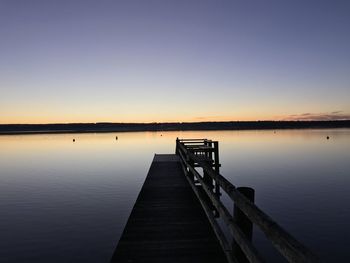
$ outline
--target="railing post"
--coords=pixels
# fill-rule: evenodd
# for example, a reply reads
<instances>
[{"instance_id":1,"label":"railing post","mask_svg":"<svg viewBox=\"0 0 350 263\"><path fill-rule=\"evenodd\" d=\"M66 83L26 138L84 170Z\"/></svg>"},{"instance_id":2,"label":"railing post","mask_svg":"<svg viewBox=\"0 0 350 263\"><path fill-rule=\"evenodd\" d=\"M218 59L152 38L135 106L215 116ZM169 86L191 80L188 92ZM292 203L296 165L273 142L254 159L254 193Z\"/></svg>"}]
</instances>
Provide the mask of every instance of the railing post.
<instances>
[{"instance_id":1,"label":"railing post","mask_svg":"<svg viewBox=\"0 0 350 263\"><path fill-rule=\"evenodd\" d=\"M234 205L234 218L236 222L237 225L247 238L250 241L252 241L253 229L253 225L252 223L246 215L240 210L238 206ZM234 241L233 244L233 253L236 258L237 258L238 262L243 263L249 262L244 253L240 248L238 244ZM253 188L245 187L238 187L237 190L253 203L254 203L254 190Z\"/></svg>"},{"instance_id":2,"label":"railing post","mask_svg":"<svg viewBox=\"0 0 350 263\"><path fill-rule=\"evenodd\" d=\"M179 145L178 147L179 142L179 138L177 136L176 141L176 145L175 154L178 155L179 155Z\"/></svg>"},{"instance_id":3,"label":"railing post","mask_svg":"<svg viewBox=\"0 0 350 263\"><path fill-rule=\"evenodd\" d=\"M213 141L214 147L214 168L216 173L218 174L220 173L219 168L220 170L219 155L219 148L218 143L216 140L214 143ZM215 192L218 197L220 197L220 187L218 183L219 182L215 182Z\"/></svg>"},{"instance_id":4,"label":"railing post","mask_svg":"<svg viewBox=\"0 0 350 263\"><path fill-rule=\"evenodd\" d=\"M212 192L214 188L214 181L208 174L205 170L204 168L203 170L203 178L204 182L211 188ZM204 152L204 156L206 161L208 165L211 165L211 160L213 160L211 151L210 151L207 149L205 149ZM212 142L207 140L204 140L204 146L212 148Z\"/></svg>"}]
</instances>

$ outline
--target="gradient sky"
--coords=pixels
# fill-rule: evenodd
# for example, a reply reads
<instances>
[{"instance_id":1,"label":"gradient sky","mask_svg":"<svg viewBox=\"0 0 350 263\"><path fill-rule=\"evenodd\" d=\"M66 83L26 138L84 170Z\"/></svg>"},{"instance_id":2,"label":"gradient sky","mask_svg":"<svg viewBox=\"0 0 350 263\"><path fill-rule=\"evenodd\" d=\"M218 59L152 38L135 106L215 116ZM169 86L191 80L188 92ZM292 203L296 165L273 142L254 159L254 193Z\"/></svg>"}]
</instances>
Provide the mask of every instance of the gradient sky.
<instances>
[{"instance_id":1,"label":"gradient sky","mask_svg":"<svg viewBox=\"0 0 350 263\"><path fill-rule=\"evenodd\" d=\"M350 1L318 0L235 1L153 0L128 1L76 0L0 0L0 123L102 122L134 122L242 120L321 119L339 119L350 118Z\"/></svg>"}]
</instances>

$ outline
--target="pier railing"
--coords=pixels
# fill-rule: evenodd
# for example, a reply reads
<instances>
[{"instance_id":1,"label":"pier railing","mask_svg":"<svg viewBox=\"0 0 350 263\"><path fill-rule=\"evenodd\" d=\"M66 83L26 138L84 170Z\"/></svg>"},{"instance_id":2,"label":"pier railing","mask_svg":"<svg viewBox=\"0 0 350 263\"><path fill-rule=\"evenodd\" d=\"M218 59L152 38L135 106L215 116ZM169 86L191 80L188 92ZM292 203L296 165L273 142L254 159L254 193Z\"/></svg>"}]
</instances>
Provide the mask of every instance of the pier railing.
<instances>
[{"instance_id":1,"label":"pier railing","mask_svg":"<svg viewBox=\"0 0 350 263\"><path fill-rule=\"evenodd\" d=\"M264 212L254 204L254 189L245 187L236 187L220 174L218 142L206 139L176 139L176 153L180 158L187 179L198 198L223 249L229 262L265 262L257 250L252 243L253 224L260 228L267 238L288 262L320 262L318 258L303 245L288 233ZM233 214L229 211L220 199L222 189L234 203ZM231 236L229 239L218 222L217 217L220 217L226 225ZM202 169L202 174L197 170ZM231 244L230 239L234 240Z\"/></svg>"}]
</instances>

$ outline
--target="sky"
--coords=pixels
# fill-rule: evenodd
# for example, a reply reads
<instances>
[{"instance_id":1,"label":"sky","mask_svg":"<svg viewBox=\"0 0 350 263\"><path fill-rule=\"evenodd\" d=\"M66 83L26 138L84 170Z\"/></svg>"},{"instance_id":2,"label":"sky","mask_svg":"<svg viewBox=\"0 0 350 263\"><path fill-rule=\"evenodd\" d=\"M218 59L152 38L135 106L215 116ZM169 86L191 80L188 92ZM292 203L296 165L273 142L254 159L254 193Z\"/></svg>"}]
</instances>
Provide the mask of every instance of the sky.
<instances>
[{"instance_id":1,"label":"sky","mask_svg":"<svg viewBox=\"0 0 350 263\"><path fill-rule=\"evenodd\" d=\"M80 122L161 122L271 120L309 120L350 119L350 1L332 0L289 0L264 1L206 0L121 0L0 0L0 123L57 123Z\"/></svg>"}]
</instances>

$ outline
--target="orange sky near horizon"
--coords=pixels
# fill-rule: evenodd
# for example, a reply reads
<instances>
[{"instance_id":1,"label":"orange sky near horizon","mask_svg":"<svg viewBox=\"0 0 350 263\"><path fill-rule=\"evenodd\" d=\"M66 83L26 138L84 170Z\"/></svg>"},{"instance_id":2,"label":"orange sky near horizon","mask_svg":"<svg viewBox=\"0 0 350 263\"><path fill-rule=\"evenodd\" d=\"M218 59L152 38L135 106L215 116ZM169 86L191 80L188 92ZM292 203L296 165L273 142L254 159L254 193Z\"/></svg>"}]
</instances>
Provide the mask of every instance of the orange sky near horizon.
<instances>
[{"instance_id":1,"label":"orange sky near horizon","mask_svg":"<svg viewBox=\"0 0 350 263\"><path fill-rule=\"evenodd\" d=\"M243 113L240 115L233 115L199 116L195 116L190 114L179 116L168 114L164 115L150 114L137 114L134 116L130 114L125 114L121 115L115 114L81 114L61 115L47 114L45 113L34 115L27 114L25 117L20 115L11 117L5 117L1 116L0 120L0 124L39 124L62 123L96 123L100 122L123 123L152 123L156 122L160 123L165 122L182 122L231 121L277 121L300 120L350 120L350 114L346 114L342 112L316 113L306 113L287 115L289 114L281 115L265 114Z\"/></svg>"}]
</instances>

